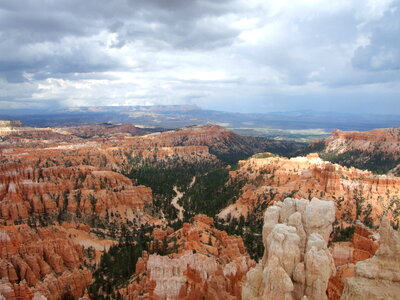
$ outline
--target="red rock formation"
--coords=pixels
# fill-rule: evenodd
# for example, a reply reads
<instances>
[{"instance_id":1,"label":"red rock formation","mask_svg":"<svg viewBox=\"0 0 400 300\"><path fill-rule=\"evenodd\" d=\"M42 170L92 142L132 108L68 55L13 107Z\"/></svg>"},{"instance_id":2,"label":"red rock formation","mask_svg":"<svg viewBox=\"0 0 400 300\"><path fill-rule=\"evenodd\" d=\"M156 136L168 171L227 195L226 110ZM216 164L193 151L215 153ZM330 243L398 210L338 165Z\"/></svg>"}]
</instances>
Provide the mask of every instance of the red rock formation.
<instances>
[{"instance_id":1,"label":"red rock formation","mask_svg":"<svg viewBox=\"0 0 400 300\"><path fill-rule=\"evenodd\" d=\"M84 215L90 215L94 213L98 216L103 217L108 213L118 214L124 219L132 220L134 213L138 210L143 211L145 205L152 203L152 196L151 189L143 186L132 186L131 180L120 174L109 171L100 171L93 167L87 166L71 167L67 168L63 167L39 168L24 164L5 164L0 167L0 218L7 222L12 222L18 220L26 220L33 214L58 214L62 212L77 213Z\"/></svg>"},{"instance_id":2,"label":"red rock formation","mask_svg":"<svg viewBox=\"0 0 400 300\"><path fill-rule=\"evenodd\" d=\"M319 151L320 155L328 160L347 166L353 166L362 169L366 169L380 173L385 173L395 175L399 175L400 153L400 127L377 129L364 132L345 132L338 130L334 131L330 137L325 139L312 142L307 148L312 151Z\"/></svg>"},{"instance_id":3,"label":"red rock formation","mask_svg":"<svg viewBox=\"0 0 400 300\"><path fill-rule=\"evenodd\" d=\"M248 269L255 264L246 253L242 238L230 236L225 232L217 230L213 227L213 220L203 215L199 215L194 218L192 225L186 222L181 230L168 234L165 238L169 249L176 249L176 252L168 256L150 255L146 253L137 261L136 272L127 288L120 291L126 299L204 299L241 299L241 284ZM158 230L156 236L164 236Z\"/></svg>"},{"instance_id":4,"label":"red rock formation","mask_svg":"<svg viewBox=\"0 0 400 300\"><path fill-rule=\"evenodd\" d=\"M168 132L133 137L124 133L136 133L137 128L131 125L105 126L86 126L43 129L20 127L18 135L10 135L6 141L0 145L0 220L12 225L14 221L25 221L33 214L58 214L67 212L72 214L89 215L94 213L101 218L115 214L119 219L132 221L138 210L142 213L145 205L152 202L150 188L132 186L130 179L111 171L128 172L143 161L159 163L163 161L171 161L171 164L186 162L217 162L216 156L210 154L207 144L212 144L219 140L223 140L234 133L217 126L192 127ZM136 222L142 223L150 218L142 215ZM90 137L85 139L79 137L79 135Z\"/></svg>"},{"instance_id":5,"label":"red rock formation","mask_svg":"<svg viewBox=\"0 0 400 300\"><path fill-rule=\"evenodd\" d=\"M218 217L226 218L229 214L234 217L247 216L258 205L263 202L280 200L289 196L300 198L322 197L325 199L335 201L337 206L336 219L344 221L354 221L357 215L357 205L361 205L362 219L370 206L371 210L369 217L375 223L385 212L395 221L400 217L392 213L392 209L388 209L400 198L400 178L384 175L374 175L368 171L363 171L353 168L348 168L321 160L316 154L305 157L298 157L289 159L275 156L264 158L253 157L245 161L240 161L238 170L230 172L230 178L247 182L242 189L242 193L238 201L221 212Z\"/></svg>"},{"instance_id":6,"label":"red rock formation","mask_svg":"<svg viewBox=\"0 0 400 300\"><path fill-rule=\"evenodd\" d=\"M377 233L366 227L359 222L356 226L351 242L346 242L334 243L330 250L334 259L336 268L337 269L336 276L330 279L327 292L330 300L339 300L343 292L344 286L347 279L355 276L355 265L357 262L365 260L374 256L379 246Z\"/></svg>"},{"instance_id":7,"label":"red rock formation","mask_svg":"<svg viewBox=\"0 0 400 300\"><path fill-rule=\"evenodd\" d=\"M86 288L91 282L91 273L83 265L83 247L75 244L69 240L65 233L55 227L32 229L25 225L20 225L16 226L0 226L0 295L2 295L7 299L32 299L34 294L40 294L44 296L48 299L61 299L67 292L77 298L81 296Z\"/></svg>"},{"instance_id":8,"label":"red rock formation","mask_svg":"<svg viewBox=\"0 0 400 300\"><path fill-rule=\"evenodd\" d=\"M364 132L352 131L354 132L346 132L339 130L335 130L330 137L325 140L326 148L325 152L336 152L341 153L352 150L358 150L368 152L380 152L393 154L396 158L400 158L400 151L398 146L400 142L400 127L395 127L393 128L377 129Z\"/></svg>"},{"instance_id":9,"label":"red rock formation","mask_svg":"<svg viewBox=\"0 0 400 300\"><path fill-rule=\"evenodd\" d=\"M133 137L123 133L135 131L132 125L121 125L101 130L94 126L86 126L70 128L57 128L45 129L51 131L54 135L36 137L23 135L17 136L9 136L7 140L0 145L0 160L4 162L17 162L22 160L38 167L68 166L89 165L104 169L129 172L132 167L131 158L148 159L156 161L178 158L183 161L196 162L200 160L216 161L216 157L210 154L207 145L215 145L217 140L222 140L233 133L220 127L207 126L201 127L191 127L179 130ZM98 133L92 137L84 139L76 136L81 130L83 135L89 130L88 136ZM33 129L40 133L42 129Z\"/></svg>"},{"instance_id":10,"label":"red rock formation","mask_svg":"<svg viewBox=\"0 0 400 300\"><path fill-rule=\"evenodd\" d=\"M355 271L355 276L347 279L343 293L340 299L345 300L357 300L372 299L370 300L387 299L394 300L399 299L400 291L400 232L393 229L390 224L388 219L384 216L379 230L380 238L380 245L374 256L366 260L361 261L356 264Z\"/></svg>"}]
</instances>

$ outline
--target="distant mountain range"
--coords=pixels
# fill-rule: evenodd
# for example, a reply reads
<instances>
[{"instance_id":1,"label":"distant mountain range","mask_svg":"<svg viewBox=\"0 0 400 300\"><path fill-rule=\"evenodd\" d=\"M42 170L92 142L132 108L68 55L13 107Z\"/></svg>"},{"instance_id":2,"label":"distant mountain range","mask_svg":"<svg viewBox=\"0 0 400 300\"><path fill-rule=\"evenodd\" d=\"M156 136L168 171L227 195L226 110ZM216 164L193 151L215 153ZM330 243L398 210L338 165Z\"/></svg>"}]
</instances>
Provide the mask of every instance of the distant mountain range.
<instances>
[{"instance_id":1,"label":"distant mountain range","mask_svg":"<svg viewBox=\"0 0 400 300\"><path fill-rule=\"evenodd\" d=\"M400 119L398 115L391 115L319 112L309 111L276 112L260 113L237 113L202 109L198 106L178 105L159 106L115 106L81 107L58 109L36 110L0 110L0 119L17 119L29 126L36 126L41 127L109 123L113 124L130 123L147 127L160 127L169 129L192 125L216 124L229 128L242 135L262 136L279 139L286 138L304 141L325 137L332 131L336 129L345 130L358 130L363 131L377 128L394 127L400 125Z\"/></svg>"}]
</instances>

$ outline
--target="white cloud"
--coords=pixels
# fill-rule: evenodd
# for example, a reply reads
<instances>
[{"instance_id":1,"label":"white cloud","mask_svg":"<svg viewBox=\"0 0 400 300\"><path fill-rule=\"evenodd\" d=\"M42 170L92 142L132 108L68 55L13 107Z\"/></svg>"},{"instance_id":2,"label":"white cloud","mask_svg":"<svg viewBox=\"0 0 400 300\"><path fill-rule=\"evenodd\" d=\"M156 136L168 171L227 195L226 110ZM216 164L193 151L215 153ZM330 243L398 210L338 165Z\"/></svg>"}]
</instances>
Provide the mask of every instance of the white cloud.
<instances>
[{"instance_id":1,"label":"white cloud","mask_svg":"<svg viewBox=\"0 0 400 300\"><path fill-rule=\"evenodd\" d=\"M124 105L147 104L202 103L211 107L232 107L231 102L256 101L285 101L285 96L330 94L333 102L337 94L357 93L361 96L372 84L377 98L386 93L400 93L400 11L399 0L366 1L356 0L323 1L319 0L280 1L270 0L227 0L219 2L201 0L191 1L135 1L135 5L118 0L112 3L95 1L49 1L39 8L35 1L8 1L0 3L0 76L4 78L0 82L0 107L25 106L31 101L33 105L54 103L58 105Z\"/></svg>"}]
</instances>

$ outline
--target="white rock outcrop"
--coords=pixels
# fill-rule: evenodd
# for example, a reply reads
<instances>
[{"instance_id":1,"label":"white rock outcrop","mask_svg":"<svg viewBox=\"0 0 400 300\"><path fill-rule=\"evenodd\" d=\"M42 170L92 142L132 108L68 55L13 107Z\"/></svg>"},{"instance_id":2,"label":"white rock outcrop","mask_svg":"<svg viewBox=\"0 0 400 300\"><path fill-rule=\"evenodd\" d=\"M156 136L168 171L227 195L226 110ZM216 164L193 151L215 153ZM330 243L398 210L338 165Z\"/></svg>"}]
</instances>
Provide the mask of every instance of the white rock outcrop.
<instances>
[{"instance_id":1,"label":"white rock outcrop","mask_svg":"<svg viewBox=\"0 0 400 300\"><path fill-rule=\"evenodd\" d=\"M347 279L341 300L364 300L368 299L375 300L380 299L391 300L400 299L400 232L393 229L388 220L385 216L382 220L379 232L380 234L380 245L375 255L371 258L357 263L355 272L357 276Z\"/></svg>"},{"instance_id":2,"label":"white rock outcrop","mask_svg":"<svg viewBox=\"0 0 400 300\"><path fill-rule=\"evenodd\" d=\"M329 279L336 271L332 256L327 248L328 239L332 231L332 224L335 219L335 207L333 202L321 200L315 198L311 200L286 198L283 202L278 202L267 209L264 215L263 240L265 249L263 258L247 275L247 279L242 290L242 300L261 300L265 299L284 300L295 300L299 299L318 300L327 299L326 292Z\"/></svg>"},{"instance_id":3,"label":"white rock outcrop","mask_svg":"<svg viewBox=\"0 0 400 300\"><path fill-rule=\"evenodd\" d=\"M178 258L169 258L168 256L150 255L149 259L147 263L147 267L151 275L151 280L155 281L156 285L154 292L161 299L171 300L176 299L182 286L186 280L185 273L188 266L197 271L198 271L202 279L207 279L215 273L218 267L217 263L214 257L208 257L202 254L186 251L183 255Z\"/></svg>"}]
</instances>

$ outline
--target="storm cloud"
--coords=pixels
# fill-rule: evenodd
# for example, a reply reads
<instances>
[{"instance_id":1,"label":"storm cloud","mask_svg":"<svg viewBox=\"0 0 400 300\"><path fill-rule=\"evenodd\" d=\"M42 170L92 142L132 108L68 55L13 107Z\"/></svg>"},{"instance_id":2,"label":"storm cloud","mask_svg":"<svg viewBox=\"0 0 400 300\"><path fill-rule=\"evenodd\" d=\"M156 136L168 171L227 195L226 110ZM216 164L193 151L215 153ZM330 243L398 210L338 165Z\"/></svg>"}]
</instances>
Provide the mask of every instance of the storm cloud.
<instances>
[{"instance_id":1,"label":"storm cloud","mask_svg":"<svg viewBox=\"0 0 400 300\"><path fill-rule=\"evenodd\" d=\"M400 90L400 0L343 0L333 1L311 0L288 1L258 0L224 0L220 1L192 0L112 0L50 0L46 1L24 0L2 0L0 4L0 108L109 105L138 105L195 103L207 108L252 111L293 110L306 108L346 110L359 108L366 112L398 113ZM367 109L362 103L368 103Z\"/></svg>"}]
</instances>

